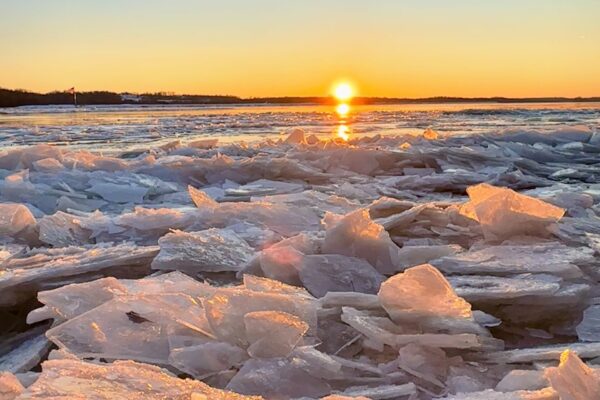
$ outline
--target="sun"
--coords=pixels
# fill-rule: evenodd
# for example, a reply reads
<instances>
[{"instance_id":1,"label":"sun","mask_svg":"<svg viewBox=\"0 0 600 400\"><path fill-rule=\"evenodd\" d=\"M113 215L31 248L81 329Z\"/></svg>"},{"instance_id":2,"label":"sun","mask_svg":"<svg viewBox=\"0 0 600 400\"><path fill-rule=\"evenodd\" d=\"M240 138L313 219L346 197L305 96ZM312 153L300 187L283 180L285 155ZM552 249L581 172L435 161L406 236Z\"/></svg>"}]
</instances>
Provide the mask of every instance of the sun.
<instances>
[{"instance_id":1,"label":"sun","mask_svg":"<svg viewBox=\"0 0 600 400\"><path fill-rule=\"evenodd\" d=\"M334 89L334 94L335 98L341 101L345 101L351 99L353 96L353 91L354 93L352 86L348 83L341 83L337 85L336 85Z\"/></svg>"}]
</instances>

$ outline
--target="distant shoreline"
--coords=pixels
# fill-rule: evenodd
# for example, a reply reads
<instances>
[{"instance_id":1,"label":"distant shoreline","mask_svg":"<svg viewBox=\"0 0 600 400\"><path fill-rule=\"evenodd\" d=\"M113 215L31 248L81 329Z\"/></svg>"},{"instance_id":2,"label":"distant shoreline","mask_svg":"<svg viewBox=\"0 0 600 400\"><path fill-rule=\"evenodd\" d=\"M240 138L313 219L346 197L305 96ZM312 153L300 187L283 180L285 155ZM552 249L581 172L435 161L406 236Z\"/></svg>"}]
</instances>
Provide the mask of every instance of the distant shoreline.
<instances>
[{"instance_id":1,"label":"distant shoreline","mask_svg":"<svg viewBox=\"0 0 600 400\"><path fill-rule=\"evenodd\" d=\"M263 97L243 98L235 96L219 95L180 95L168 93L149 93L141 94L119 93L104 91L95 91L91 92L77 92L77 101L79 105L117 105L121 104L164 105L237 105L281 104L292 105L308 104L312 105L325 104L334 104L335 100L330 97ZM448 104L489 103L493 104L506 103L550 103L573 102L577 103L600 102L600 97L534 97L520 98L498 97L478 97L474 98L439 96L423 98L360 97L352 99L352 104L361 105L394 104ZM66 105L73 104L73 95L66 92L37 93L21 90L0 89L0 107L10 107L44 105Z\"/></svg>"}]
</instances>

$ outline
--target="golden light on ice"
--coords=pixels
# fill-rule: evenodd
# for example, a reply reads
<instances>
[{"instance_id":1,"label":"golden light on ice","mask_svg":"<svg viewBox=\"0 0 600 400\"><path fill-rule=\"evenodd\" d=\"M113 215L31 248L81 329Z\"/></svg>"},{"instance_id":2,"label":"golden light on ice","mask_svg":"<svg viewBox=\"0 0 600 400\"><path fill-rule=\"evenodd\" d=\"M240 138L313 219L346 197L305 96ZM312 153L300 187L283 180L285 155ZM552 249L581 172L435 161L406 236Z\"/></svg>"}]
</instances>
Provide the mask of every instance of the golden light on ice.
<instances>
[{"instance_id":1,"label":"golden light on ice","mask_svg":"<svg viewBox=\"0 0 600 400\"><path fill-rule=\"evenodd\" d=\"M352 86L348 83L341 83L337 85L336 85L334 89L334 94L335 98L341 101L346 101L352 98L354 92Z\"/></svg>"},{"instance_id":2,"label":"golden light on ice","mask_svg":"<svg viewBox=\"0 0 600 400\"><path fill-rule=\"evenodd\" d=\"M342 103L338 105L337 104L336 111L339 116L346 116L350 111L350 107L348 104Z\"/></svg>"},{"instance_id":3,"label":"golden light on ice","mask_svg":"<svg viewBox=\"0 0 600 400\"><path fill-rule=\"evenodd\" d=\"M343 139L341 140L348 141L349 139L349 130L348 126L344 125L340 125L338 128L337 135L337 137Z\"/></svg>"}]
</instances>

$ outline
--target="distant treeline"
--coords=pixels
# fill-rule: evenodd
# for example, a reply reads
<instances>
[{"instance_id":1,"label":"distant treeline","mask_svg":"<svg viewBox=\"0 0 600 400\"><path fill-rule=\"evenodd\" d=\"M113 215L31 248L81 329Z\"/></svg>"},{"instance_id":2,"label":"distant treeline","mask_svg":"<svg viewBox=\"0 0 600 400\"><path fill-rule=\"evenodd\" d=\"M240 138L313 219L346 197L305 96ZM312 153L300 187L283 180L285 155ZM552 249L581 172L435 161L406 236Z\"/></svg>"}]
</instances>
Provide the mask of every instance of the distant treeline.
<instances>
[{"instance_id":1,"label":"distant treeline","mask_svg":"<svg viewBox=\"0 0 600 400\"><path fill-rule=\"evenodd\" d=\"M9 107L27 105L46 105L73 104L73 95L67 92L52 92L43 94L30 92L22 90L9 90L0 88L0 107ZM77 93L77 99L80 104L119 104L122 102L120 94L103 91L91 92Z\"/></svg>"},{"instance_id":2,"label":"distant treeline","mask_svg":"<svg viewBox=\"0 0 600 400\"><path fill-rule=\"evenodd\" d=\"M77 92L77 101L78 105L123 104L331 104L336 101L329 97L270 97L242 98L234 96L214 95L178 95L170 93L147 93L141 94L119 93L104 91L94 91L90 92ZM545 102L600 102L600 97L573 98L555 97L531 98L512 98L500 97L478 98L445 97L413 98L359 97L352 100L352 104L401 104L454 103L522 103ZM73 104L73 95L67 92L36 93L23 90L12 90L0 88L0 107L11 107L29 105L50 105Z\"/></svg>"},{"instance_id":3,"label":"distant treeline","mask_svg":"<svg viewBox=\"0 0 600 400\"><path fill-rule=\"evenodd\" d=\"M94 105L105 104L109 105L118 104L230 104L244 102L241 98L233 96L178 95L163 93L149 93L137 95L127 94L122 94L105 91L94 91L90 92L76 92L77 104L82 105ZM12 90L0 88L0 107L10 107L28 105L65 105L74 103L73 93L65 92L36 93L23 90Z\"/></svg>"},{"instance_id":4,"label":"distant treeline","mask_svg":"<svg viewBox=\"0 0 600 400\"><path fill-rule=\"evenodd\" d=\"M418 98L397 98L373 97L357 98L354 102L358 104L417 104L421 103L425 104L430 103L545 103L568 102L600 102L600 97L576 97L572 98L564 97L536 97L520 98L498 97L482 97L468 98L458 97L436 96L438 97Z\"/></svg>"}]
</instances>

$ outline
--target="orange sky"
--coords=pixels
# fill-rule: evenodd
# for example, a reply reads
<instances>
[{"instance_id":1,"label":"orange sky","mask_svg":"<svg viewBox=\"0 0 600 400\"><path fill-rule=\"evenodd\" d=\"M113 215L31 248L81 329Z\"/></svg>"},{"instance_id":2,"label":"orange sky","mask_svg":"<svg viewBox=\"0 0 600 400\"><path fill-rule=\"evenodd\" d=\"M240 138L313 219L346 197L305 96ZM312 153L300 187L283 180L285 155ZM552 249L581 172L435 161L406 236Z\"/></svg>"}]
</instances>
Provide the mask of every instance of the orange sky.
<instances>
[{"instance_id":1,"label":"orange sky","mask_svg":"<svg viewBox=\"0 0 600 400\"><path fill-rule=\"evenodd\" d=\"M327 95L333 82L345 78L355 83L359 95L400 97L455 96L600 96L600 0L547 1L539 0L480 1L476 0L381 0L377 1L333 0L282 1L278 0L223 0L219 1L185 0L61 0L49 1L21 0L2 5L0 16L0 87L47 91L77 86L78 90L149 91L207 94L230 94L244 96Z\"/></svg>"}]
</instances>

